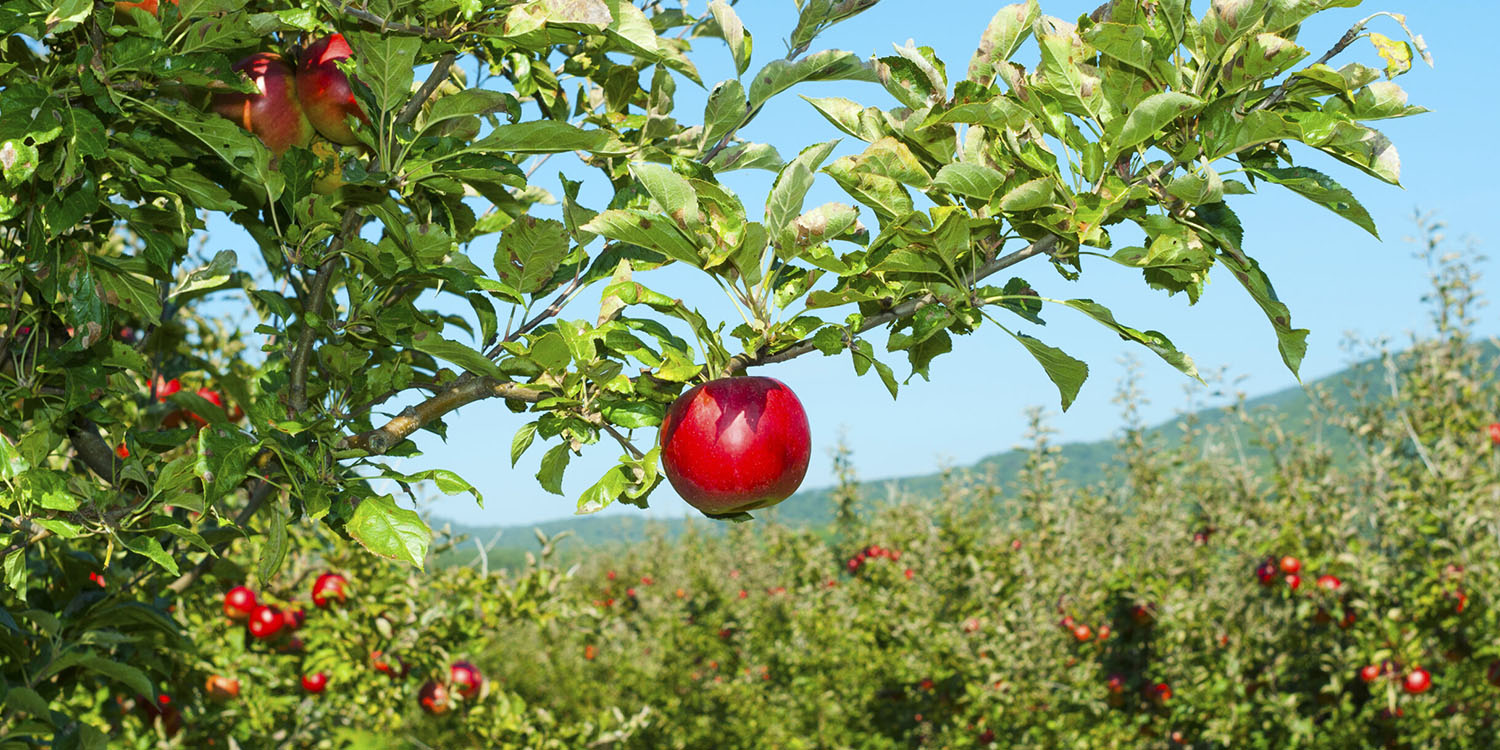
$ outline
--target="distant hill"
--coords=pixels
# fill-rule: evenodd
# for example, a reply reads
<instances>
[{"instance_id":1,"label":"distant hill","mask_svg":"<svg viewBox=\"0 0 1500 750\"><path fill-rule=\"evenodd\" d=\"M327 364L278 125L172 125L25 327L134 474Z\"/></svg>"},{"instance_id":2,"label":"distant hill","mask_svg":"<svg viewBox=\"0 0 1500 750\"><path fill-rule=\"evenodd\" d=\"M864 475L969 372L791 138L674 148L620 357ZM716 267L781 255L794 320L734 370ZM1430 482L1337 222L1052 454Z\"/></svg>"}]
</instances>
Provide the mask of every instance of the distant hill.
<instances>
[{"instance_id":1,"label":"distant hill","mask_svg":"<svg viewBox=\"0 0 1500 750\"><path fill-rule=\"evenodd\" d=\"M569 539L558 545L558 554L566 559L603 546L635 543L657 534L673 536L692 525L701 530L718 531L726 525L701 518L653 520L627 514L567 518L539 524L502 527L470 527L451 522L451 529L486 543L490 566L514 567L523 563L527 552L538 549L535 528L550 536L570 531ZM1245 409L1255 419L1276 422L1290 433L1300 433L1316 423L1312 393L1320 394L1339 406L1350 406L1359 387L1384 391L1383 367L1378 361L1367 361L1312 382L1248 400ZM1118 449L1114 439L1061 444L1062 468L1058 477L1080 487L1107 480ZM790 526L819 528L831 524L834 512L829 487L801 491L764 515ZM872 503L886 497L933 495L942 485L942 472L917 476L861 481L861 497ZM1224 408L1214 407L1183 415L1146 430L1150 438L1171 442L1177 440L1190 422L1210 431L1232 417ZM970 466L953 468L998 478L1003 491L1006 477L1015 476L1026 463L1027 451L1018 449L986 457ZM1349 456L1350 438L1343 430L1331 429L1320 432L1320 437L1337 455ZM444 557L439 564L463 564L475 560L477 547L471 540ZM1242 445L1247 461L1264 461L1265 453L1252 445ZM1500 359L1500 352L1491 344L1486 356Z\"/></svg>"}]
</instances>

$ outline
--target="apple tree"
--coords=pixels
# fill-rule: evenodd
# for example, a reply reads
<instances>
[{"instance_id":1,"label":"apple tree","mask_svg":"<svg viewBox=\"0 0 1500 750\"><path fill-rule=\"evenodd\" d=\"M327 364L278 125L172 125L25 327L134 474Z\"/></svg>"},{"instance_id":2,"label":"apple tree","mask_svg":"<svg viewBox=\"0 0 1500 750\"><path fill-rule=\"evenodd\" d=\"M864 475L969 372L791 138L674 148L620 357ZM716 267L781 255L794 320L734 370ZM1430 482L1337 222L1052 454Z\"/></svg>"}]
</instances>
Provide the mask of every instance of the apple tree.
<instances>
[{"instance_id":1,"label":"apple tree","mask_svg":"<svg viewBox=\"0 0 1500 750\"><path fill-rule=\"evenodd\" d=\"M526 418L509 452L543 451L538 482L557 494L571 456L608 441L624 455L577 500L582 512L622 502L643 506L663 478L653 430L686 387L813 354L850 357L855 375L875 375L896 396L899 366L919 376L962 335L994 324L1036 360L1069 406L1088 374L1086 364L1028 332L1056 309L1076 311L1196 377L1193 361L1161 334L1089 300L1043 294L1096 262L1139 268L1144 287L1196 301L1217 266L1263 309L1287 367L1297 370L1308 332L1293 325L1231 205L1262 189L1292 191L1373 233L1376 225L1347 188L1295 160L1315 149L1385 183L1399 181L1397 150L1369 121L1421 113L1394 82L1426 48L1369 29L1405 19L1381 12L1360 20L1316 58L1297 33L1305 20L1348 0L1115 0L1072 22L1045 15L1036 0L1000 9L961 75L920 45L875 58L815 48L819 33L872 7L877 0L800 0L784 57L752 69L753 37L730 4L576 0L377 2L356 7L314 2L11 0L0 14L0 249L0 529L5 729L17 737L94 735L51 705L86 673L149 695L174 631L163 608L213 568L226 546L250 533L260 538L259 578L273 579L288 554L288 523L316 520L381 556L422 563L432 532L371 479L480 494L452 471L399 472L422 431L442 437L447 414L492 398ZM829 82L861 82L867 103L830 95L807 99L807 107L858 144L814 143L791 155L747 137L766 102L791 90L830 94ZM702 271L727 292L743 320L711 321L651 273L677 263ZM606 199L589 205L581 182L561 176L555 193L535 181L552 154L585 164ZM740 168L774 172L772 188L747 203L718 178ZM218 249L205 236L209 216L243 227L254 247ZM731 58L735 77L702 81L693 45ZM673 107L679 85L709 90L702 114ZM848 198L810 207L807 197L821 175ZM1363 40L1383 67L1332 61ZM1041 61L1031 69L1012 60L1033 45ZM603 299L599 310L572 304L586 293ZM1145 240L1117 248L1114 231ZM118 584L89 589L89 572Z\"/></svg>"}]
</instances>

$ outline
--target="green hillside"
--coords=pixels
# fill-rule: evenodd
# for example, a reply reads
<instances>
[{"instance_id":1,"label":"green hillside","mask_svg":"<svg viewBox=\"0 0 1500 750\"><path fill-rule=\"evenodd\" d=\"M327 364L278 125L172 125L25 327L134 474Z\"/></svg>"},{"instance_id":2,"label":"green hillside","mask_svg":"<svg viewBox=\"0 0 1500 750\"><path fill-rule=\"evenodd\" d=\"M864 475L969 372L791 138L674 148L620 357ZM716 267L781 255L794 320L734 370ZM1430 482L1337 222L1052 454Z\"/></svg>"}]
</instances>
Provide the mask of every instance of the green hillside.
<instances>
[{"instance_id":1,"label":"green hillside","mask_svg":"<svg viewBox=\"0 0 1500 750\"><path fill-rule=\"evenodd\" d=\"M465 564L475 561L478 539L486 543L490 566L512 567L523 562L527 552L538 549L537 529L549 537L568 532L568 537L557 545L563 559L603 545L637 543L653 535L675 536L690 526L714 534L726 525L701 518L654 520L631 514L566 518L540 524L503 527L472 527L450 523L452 532L472 537L442 558L442 564ZM1358 389L1384 389L1384 369L1379 361L1367 361L1300 387L1293 387L1244 401L1244 417L1259 422L1272 422L1288 433L1319 440L1338 458L1351 455L1349 434L1321 418L1316 403L1348 407ZM1265 450L1255 443L1236 441L1229 428L1242 417L1227 408L1210 408L1183 415L1145 430L1143 439L1165 445L1182 440L1185 430L1194 429L1197 440L1221 447L1253 464L1268 460ZM1078 486L1110 480L1119 444L1114 439L1060 445L1061 478ZM832 523L834 511L829 488L803 490L764 515L789 526L821 528ZM932 495L942 486L944 472L916 476L862 481L860 495L868 503L880 503L886 498ZM953 470L991 478L1005 491L1010 489L1007 478L1017 475L1028 457L1024 449L1015 449L983 458L972 465ZM1491 344L1487 357L1500 355Z\"/></svg>"}]
</instances>

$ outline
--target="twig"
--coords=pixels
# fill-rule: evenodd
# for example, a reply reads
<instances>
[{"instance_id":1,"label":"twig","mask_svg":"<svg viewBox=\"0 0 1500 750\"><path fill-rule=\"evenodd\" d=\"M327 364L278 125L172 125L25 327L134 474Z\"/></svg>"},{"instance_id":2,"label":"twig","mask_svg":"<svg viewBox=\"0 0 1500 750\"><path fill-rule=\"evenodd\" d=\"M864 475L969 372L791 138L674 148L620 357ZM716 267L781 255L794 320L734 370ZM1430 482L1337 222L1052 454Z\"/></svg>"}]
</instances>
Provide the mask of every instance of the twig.
<instances>
[{"instance_id":1,"label":"twig","mask_svg":"<svg viewBox=\"0 0 1500 750\"><path fill-rule=\"evenodd\" d=\"M533 403L540 401L550 394L539 389L520 384L465 373L444 390L420 403L406 408L384 426L362 433L345 437L338 449L363 451L373 455L383 454L418 430L452 411L470 403L491 398Z\"/></svg>"},{"instance_id":2,"label":"twig","mask_svg":"<svg viewBox=\"0 0 1500 750\"><path fill-rule=\"evenodd\" d=\"M435 40L447 40L456 35L458 29L450 28L430 27L392 22L366 10L346 6L342 6L339 10L345 15L379 27L383 31L394 31L400 33L412 34Z\"/></svg>"},{"instance_id":3,"label":"twig","mask_svg":"<svg viewBox=\"0 0 1500 750\"><path fill-rule=\"evenodd\" d=\"M1360 33L1364 28L1375 16L1371 15L1360 21L1351 27L1340 39L1336 44L1312 64L1316 65L1326 63L1358 39ZM1280 102L1286 95L1296 75L1292 74L1287 77L1268 97L1252 107L1251 111L1264 110Z\"/></svg>"},{"instance_id":4,"label":"twig","mask_svg":"<svg viewBox=\"0 0 1500 750\"><path fill-rule=\"evenodd\" d=\"M582 265L580 265L572 280L546 308L521 325L514 331L508 333L504 339L486 352L486 356L492 359L500 355L504 343L512 342L539 326L549 318L558 314L566 305L573 293L577 291L582 282Z\"/></svg>"},{"instance_id":5,"label":"twig","mask_svg":"<svg viewBox=\"0 0 1500 750\"><path fill-rule=\"evenodd\" d=\"M625 436L616 430L613 425L600 419L599 426L609 434L634 458L638 460L644 457L645 454L641 451Z\"/></svg>"},{"instance_id":6,"label":"twig","mask_svg":"<svg viewBox=\"0 0 1500 750\"><path fill-rule=\"evenodd\" d=\"M449 52L442 55L434 65L426 80L398 115L394 123L398 126L406 124L415 119L421 108L449 74L454 61L456 57L455 53Z\"/></svg>"}]
</instances>

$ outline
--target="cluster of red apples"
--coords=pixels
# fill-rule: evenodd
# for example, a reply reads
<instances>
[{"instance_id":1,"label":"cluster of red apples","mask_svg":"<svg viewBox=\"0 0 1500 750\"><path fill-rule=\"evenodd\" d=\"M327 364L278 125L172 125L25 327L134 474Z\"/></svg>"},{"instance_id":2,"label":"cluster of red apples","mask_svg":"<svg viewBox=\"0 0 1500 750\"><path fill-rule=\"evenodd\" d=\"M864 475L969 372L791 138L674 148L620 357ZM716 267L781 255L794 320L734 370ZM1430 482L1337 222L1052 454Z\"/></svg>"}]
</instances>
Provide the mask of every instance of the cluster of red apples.
<instances>
[{"instance_id":1,"label":"cluster of red apples","mask_svg":"<svg viewBox=\"0 0 1500 750\"><path fill-rule=\"evenodd\" d=\"M224 613L232 620L245 622L251 636L266 642L302 627L306 615L299 610L282 610L258 602L255 592L246 586L236 586L226 593L223 602ZM452 695L456 694L467 700L477 698L483 685L483 677L475 665L467 661L456 661L449 666L447 681L427 680L418 691L418 703L425 712L435 715L445 713L452 707ZM315 607L324 608L348 600L347 578L332 572L319 575L312 586L311 597ZM404 679L409 673L409 666L399 657L375 650L370 657L371 668L394 679ZM239 682L214 675L209 678L209 696L218 700L226 700L238 696ZM323 693L329 683L329 676L325 671L302 675L301 684L304 691L311 694ZM296 651L301 649L301 641L293 637L281 646L281 650Z\"/></svg>"},{"instance_id":2,"label":"cluster of red apples","mask_svg":"<svg viewBox=\"0 0 1500 750\"><path fill-rule=\"evenodd\" d=\"M900 560L901 554L899 550L885 548L879 545L872 544L857 553L847 561L847 569L851 574L856 572L868 561L884 558L894 562Z\"/></svg>"}]
</instances>

